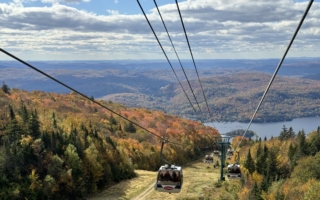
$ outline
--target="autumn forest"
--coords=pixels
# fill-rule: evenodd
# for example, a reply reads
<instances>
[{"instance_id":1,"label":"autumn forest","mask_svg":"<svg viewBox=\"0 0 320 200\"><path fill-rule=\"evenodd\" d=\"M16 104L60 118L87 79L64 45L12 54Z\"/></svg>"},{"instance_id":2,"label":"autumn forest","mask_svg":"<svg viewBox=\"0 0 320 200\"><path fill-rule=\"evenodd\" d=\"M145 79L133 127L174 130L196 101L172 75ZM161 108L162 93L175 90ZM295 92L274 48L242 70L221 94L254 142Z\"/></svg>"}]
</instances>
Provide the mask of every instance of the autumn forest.
<instances>
[{"instance_id":1,"label":"autumn forest","mask_svg":"<svg viewBox=\"0 0 320 200\"><path fill-rule=\"evenodd\" d=\"M109 185L113 184L125 179L135 177L134 169L157 170L161 164L159 151L160 147L159 138L137 127L107 110L72 92L68 94L47 93L38 91L29 92L21 90L15 88L11 89L4 83L0 92L0 193L1 199L82 199ZM174 145L166 144L164 154L168 161L181 165L189 161L199 158L202 149L214 144L214 137L219 135L217 130L209 127L205 127L202 123L167 115L160 111L149 111L145 109L130 109L116 103L99 101L104 105L116 112L155 133L181 145Z\"/></svg>"},{"instance_id":2,"label":"autumn forest","mask_svg":"<svg viewBox=\"0 0 320 200\"><path fill-rule=\"evenodd\" d=\"M0 94L0 199L85 199L123 180L134 178L136 169L156 171L162 163L160 157L160 136L178 144L166 144L163 154L168 161L180 165L203 158L203 150L212 149L219 134L217 130L211 127L206 127L202 123L166 114L161 111L152 111L141 108L129 108L117 103L99 100L98 102L131 121L130 122L73 92L66 94L50 93L38 91L29 92L15 88L11 88L3 83ZM317 199L320 186L320 173L318 169L320 165L320 126L311 133L306 133L302 130L294 130L290 127L284 127L279 132L279 137L269 138L243 138L236 136L232 141L231 146L234 150L240 143L239 157L235 153L230 159L226 161L226 165L239 159L243 176L240 181L213 182L208 184L218 188L223 188L219 194L221 199L237 199L241 200L254 199L258 200L267 199L281 200L302 199ZM136 126L131 122L137 123L149 131ZM206 193L204 197L210 199L210 193Z\"/></svg>"}]
</instances>

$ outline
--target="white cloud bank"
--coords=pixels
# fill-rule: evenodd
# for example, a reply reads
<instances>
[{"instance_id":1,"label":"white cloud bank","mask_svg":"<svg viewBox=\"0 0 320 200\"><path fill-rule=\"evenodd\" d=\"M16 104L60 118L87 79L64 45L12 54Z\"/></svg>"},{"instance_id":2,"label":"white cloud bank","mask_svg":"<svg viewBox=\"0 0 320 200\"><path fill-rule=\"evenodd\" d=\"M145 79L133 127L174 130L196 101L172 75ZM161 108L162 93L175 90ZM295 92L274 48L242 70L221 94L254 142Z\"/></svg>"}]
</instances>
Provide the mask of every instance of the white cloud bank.
<instances>
[{"instance_id":1,"label":"white cloud bank","mask_svg":"<svg viewBox=\"0 0 320 200\"><path fill-rule=\"evenodd\" d=\"M0 46L4 49L22 56L28 59L144 59L160 58L164 57L143 15L124 15L114 10L106 9L109 15L98 15L64 5L57 4L41 7L25 7L20 3L0 3ZM196 58L265 58L272 57L281 58L307 6L307 2L297 2L290 0L190 0L179 3L191 46ZM320 3L315 1L292 47L289 56L320 56ZM159 7L179 54L184 58L190 58L175 3ZM171 56L172 51L156 9L151 9L148 16L165 48ZM83 0L64 0L64 2L75 3ZM53 3L63 0L41 0ZM0 54L0 59L6 58Z\"/></svg>"}]
</instances>

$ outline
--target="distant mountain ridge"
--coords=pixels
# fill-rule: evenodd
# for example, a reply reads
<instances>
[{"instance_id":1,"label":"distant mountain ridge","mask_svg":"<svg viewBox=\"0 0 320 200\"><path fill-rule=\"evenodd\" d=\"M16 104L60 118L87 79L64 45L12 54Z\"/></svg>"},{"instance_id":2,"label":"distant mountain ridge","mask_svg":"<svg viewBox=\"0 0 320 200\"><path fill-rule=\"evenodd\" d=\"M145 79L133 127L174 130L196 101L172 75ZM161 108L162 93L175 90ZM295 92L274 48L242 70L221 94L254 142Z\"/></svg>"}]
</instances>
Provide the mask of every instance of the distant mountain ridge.
<instances>
[{"instance_id":1,"label":"distant mountain ridge","mask_svg":"<svg viewBox=\"0 0 320 200\"><path fill-rule=\"evenodd\" d=\"M148 60L142 61L124 60L126 61L52 61L48 62L40 61L33 61L29 63L83 93L94 98L102 98L106 100L116 101L132 107L143 107L162 110L169 113L190 118L196 117L192 110L175 77L167 62L162 60L152 61ZM205 92L214 116L211 116L211 120L236 121L248 121L248 115L256 104L252 99L256 99L261 96L267 84L279 61L278 59L249 60L243 59L236 60L196 60L200 78L204 85ZM69 93L70 91L29 68L16 62L8 61L0 61L0 81L4 81L8 86L30 91L37 90L49 92ZM293 87L295 83L300 84L305 81L310 84L303 84L308 91L311 84L318 84L309 81L319 79L320 58L298 58L294 59L286 59L277 77L287 76L304 78L292 83L289 79L285 82ZM307 108L301 111L293 109L293 113L289 114L286 112L273 118L269 111L265 111L265 117L260 121L269 121L288 120L298 116L313 116L320 115L316 107L311 107L312 112ZM186 73L203 107L205 107L194 67L191 61L183 60ZM192 97L182 71L177 62L172 62L175 70L190 98ZM244 90L239 88L235 90L230 87L230 81L243 85L246 81L254 85ZM292 96L290 92L282 92L280 96ZM248 94L248 89L253 90L255 86L260 88L253 92ZM236 108L234 106L247 107L247 111ZM310 91L306 97L317 96ZM311 98L310 103L315 104L315 100ZM238 73L242 77L240 81L237 77ZM262 80L266 82L253 81L253 79ZM244 75L253 73L252 77ZM303 94L305 88L300 88ZM299 94L299 88L294 92ZM296 105L297 99L292 100Z\"/></svg>"},{"instance_id":2,"label":"distant mountain ridge","mask_svg":"<svg viewBox=\"0 0 320 200\"><path fill-rule=\"evenodd\" d=\"M231 121L248 122L259 102L272 75L261 73L243 73L245 72L230 75L201 79L205 89L206 97L212 113L211 120L216 121ZM295 118L317 116L320 114L320 94L315 91L320 91L320 81L311 80L293 77L277 77L269 91L254 121L255 122L271 122L291 120ZM101 99L120 102L130 106L144 107L163 110L168 113L172 113L189 118L194 117L192 108L189 104L179 85L174 83L159 90L160 95L154 96L149 96L138 94L114 94L105 96ZM199 84L193 80L194 90L203 112L207 114L207 110ZM195 102L192 98L190 90L188 94L195 106ZM184 81L184 86L188 85Z\"/></svg>"}]
</instances>

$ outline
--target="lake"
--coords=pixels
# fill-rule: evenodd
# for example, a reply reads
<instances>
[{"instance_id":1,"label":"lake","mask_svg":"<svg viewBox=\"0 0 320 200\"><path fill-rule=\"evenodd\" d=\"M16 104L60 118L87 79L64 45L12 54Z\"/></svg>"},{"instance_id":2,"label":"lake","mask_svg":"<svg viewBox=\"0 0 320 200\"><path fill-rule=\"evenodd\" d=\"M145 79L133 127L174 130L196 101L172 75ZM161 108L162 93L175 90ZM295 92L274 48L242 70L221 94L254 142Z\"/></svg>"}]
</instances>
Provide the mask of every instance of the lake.
<instances>
[{"instance_id":1,"label":"lake","mask_svg":"<svg viewBox=\"0 0 320 200\"><path fill-rule=\"evenodd\" d=\"M262 140L266 135L267 139L270 139L272 135L274 137L280 136L279 135L282 130L284 124L287 128L292 127L294 132L297 134L300 130L304 130L306 134L314 130L317 130L318 126L320 126L320 117L309 117L307 118L300 118L294 119L291 121L278 122L266 123L252 123L249 129L250 130L254 131ZM212 123L205 123L205 125L217 128L220 134L224 134L228 132L233 130L242 129L246 130L249 124L250 123L228 122L214 122Z\"/></svg>"}]
</instances>

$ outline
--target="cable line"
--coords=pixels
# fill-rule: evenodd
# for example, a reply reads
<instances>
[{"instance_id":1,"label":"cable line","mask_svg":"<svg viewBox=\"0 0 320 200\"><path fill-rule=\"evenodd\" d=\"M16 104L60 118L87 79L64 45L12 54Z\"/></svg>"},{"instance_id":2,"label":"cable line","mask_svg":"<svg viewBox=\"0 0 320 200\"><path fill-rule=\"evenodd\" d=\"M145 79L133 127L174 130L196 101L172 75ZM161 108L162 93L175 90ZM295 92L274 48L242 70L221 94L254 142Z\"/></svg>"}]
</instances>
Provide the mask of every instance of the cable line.
<instances>
[{"instance_id":1,"label":"cable line","mask_svg":"<svg viewBox=\"0 0 320 200\"><path fill-rule=\"evenodd\" d=\"M71 90L85 98L89 100L106 109L112 113L130 122L140 128L161 139L163 139L163 137L152 132L138 124L129 119L114 111L100 103L94 100L93 100L82 93L76 90L60 81L42 71L28 63L13 55L6 51L1 48L0 47L0 51L1 51L10 57L16 60L29 67L47 77L50 79ZM168 142L170 143L178 145L182 145L180 143L172 142Z\"/></svg>"},{"instance_id":2,"label":"cable line","mask_svg":"<svg viewBox=\"0 0 320 200\"><path fill-rule=\"evenodd\" d=\"M156 1L157 0L154 0L154 3L160 16L161 20L166 31L169 39L174 50L181 67L187 81L192 93L195 100L201 113L202 113L203 118L204 116L200 108L200 106L193 90L189 80L183 67L179 57L173 43L169 33L166 26L159 9L157 4Z\"/></svg>"},{"instance_id":3,"label":"cable line","mask_svg":"<svg viewBox=\"0 0 320 200\"><path fill-rule=\"evenodd\" d=\"M188 96L181 83L181 82L178 77L172 65L167 56L167 55L164 50L154 30L145 13L139 1L140 0L137 0L137 4L138 3L140 8L144 15L154 35L165 56L167 60L167 62L168 62L176 77L183 91L187 98L195 113L200 117L200 116L192 104Z\"/></svg>"},{"instance_id":4,"label":"cable line","mask_svg":"<svg viewBox=\"0 0 320 200\"><path fill-rule=\"evenodd\" d=\"M188 38L184 24L183 20L177 0L175 0L176 2L177 7L179 14L180 18L183 28L185 35L188 45L189 49L193 62L196 72L201 88L206 104L207 107L210 115L211 115L211 112L209 107L207 101L200 79L197 68L195 62L191 48Z\"/></svg>"},{"instance_id":5,"label":"cable line","mask_svg":"<svg viewBox=\"0 0 320 200\"><path fill-rule=\"evenodd\" d=\"M275 71L264 93L253 115L249 123L247 128L242 137L236 149L238 149L245 135L250 127L253 120L253 119L258 111L268 91L276 76L287 54L290 49L291 46L295 39L295 38L299 31L311 7L314 0L310 0L310 1L298 26L287 48Z\"/></svg>"}]
</instances>

